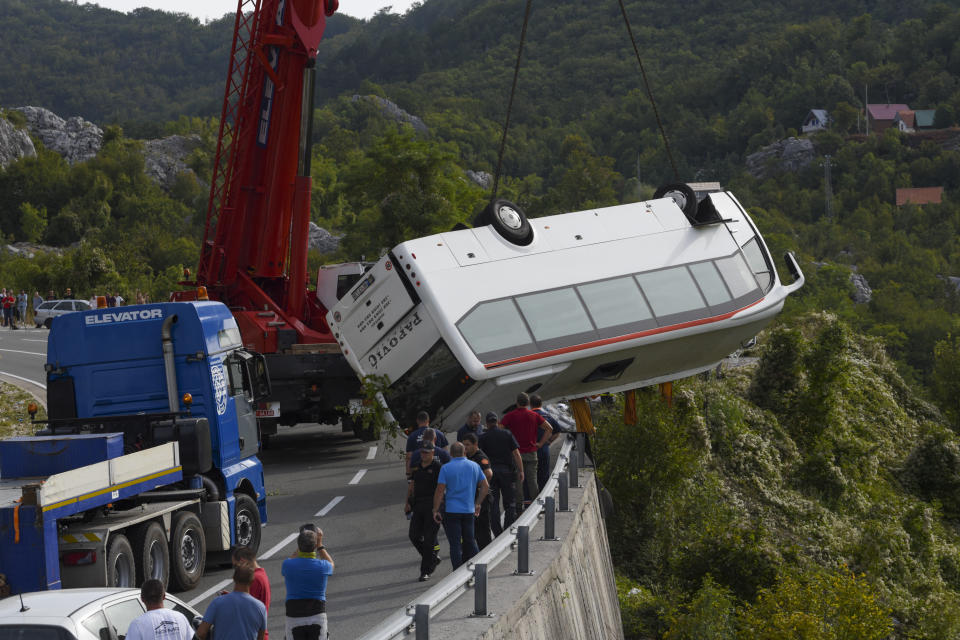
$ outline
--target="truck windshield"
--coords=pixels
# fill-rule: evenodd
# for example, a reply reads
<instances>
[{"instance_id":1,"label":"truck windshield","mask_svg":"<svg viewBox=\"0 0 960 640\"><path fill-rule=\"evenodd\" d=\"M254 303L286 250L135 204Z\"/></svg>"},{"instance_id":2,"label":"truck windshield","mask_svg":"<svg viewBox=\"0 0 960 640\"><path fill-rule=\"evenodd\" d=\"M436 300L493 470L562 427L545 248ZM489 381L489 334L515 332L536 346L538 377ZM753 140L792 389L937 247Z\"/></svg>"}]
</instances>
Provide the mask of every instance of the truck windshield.
<instances>
[{"instance_id":1,"label":"truck windshield","mask_svg":"<svg viewBox=\"0 0 960 640\"><path fill-rule=\"evenodd\" d=\"M419 411L426 410L433 416L440 415L441 411L465 393L476 382L470 378L444 342L440 340L413 366L383 394L394 417L402 424L411 424Z\"/></svg>"}]
</instances>

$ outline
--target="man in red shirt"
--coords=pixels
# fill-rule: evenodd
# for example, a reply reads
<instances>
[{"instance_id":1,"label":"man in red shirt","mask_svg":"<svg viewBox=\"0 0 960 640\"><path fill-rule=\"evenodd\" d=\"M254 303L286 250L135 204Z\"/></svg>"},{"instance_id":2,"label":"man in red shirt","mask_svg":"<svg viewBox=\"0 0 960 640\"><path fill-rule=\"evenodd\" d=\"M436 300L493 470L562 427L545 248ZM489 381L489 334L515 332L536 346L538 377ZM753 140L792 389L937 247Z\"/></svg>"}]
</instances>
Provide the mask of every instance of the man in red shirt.
<instances>
[{"instance_id":1,"label":"man in red shirt","mask_svg":"<svg viewBox=\"0 0 960 640\"><path fill-rule=\"evenodd\" d=\"M529 409L529 397L525 392L517 395L517 407L503 416L501 424L512 432L517 441L523 466L524 481L531 499L539 493L537 487L537 471L538 467L537 450L549 442L552 434L552 427L541 415ZM538 442L537 436L538 428L542 429L542 436ZM530 505L530 500L524 500L524 508Z\"/></svg>"},{"instance_id":2,"label":"man in red shirt","mask_svg":"<svg viewBox=\"0 0 960 640\"><path fill-rule=\"evenodd\" d=\"M232 554L232 562L234 566L248 566L254 569L253 581L250 587L250 595L262 602L265 606L269 615L271 594L269 581L264 569L258 565L255 552L251 548L243 546L234 547ZM265 630L264 640L269 640L269 632Z\"/></svg>"}]
</instances>

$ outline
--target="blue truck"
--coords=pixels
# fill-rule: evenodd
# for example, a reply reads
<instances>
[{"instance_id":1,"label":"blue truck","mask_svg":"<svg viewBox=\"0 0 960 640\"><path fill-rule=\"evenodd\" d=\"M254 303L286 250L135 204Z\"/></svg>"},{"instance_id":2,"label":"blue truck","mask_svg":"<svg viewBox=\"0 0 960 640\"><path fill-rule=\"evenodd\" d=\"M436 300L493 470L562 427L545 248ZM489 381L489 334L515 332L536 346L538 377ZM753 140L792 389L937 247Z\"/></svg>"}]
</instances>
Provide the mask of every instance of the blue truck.
<instances>
[{"instance_id":1,"label":"blue truck","mask_svg":"<svg viewBox=\"0 0 960 640\"><path fill-rule=\"evenodd\" d=\"M262 523L266 522L266 496L262 465L259 459L255 404L271 392L264 356L243 348L237 324L227 307L218 302L193 301L99 309L60 316L52 322L46 361L48 417L36 435L0 440L0 568L11 593L81 586L139 586L146 578L159 578L176 590L192 590L202 577L208 553L223 561L233 544L259 548Z\"/></svg>"}]
</instances>

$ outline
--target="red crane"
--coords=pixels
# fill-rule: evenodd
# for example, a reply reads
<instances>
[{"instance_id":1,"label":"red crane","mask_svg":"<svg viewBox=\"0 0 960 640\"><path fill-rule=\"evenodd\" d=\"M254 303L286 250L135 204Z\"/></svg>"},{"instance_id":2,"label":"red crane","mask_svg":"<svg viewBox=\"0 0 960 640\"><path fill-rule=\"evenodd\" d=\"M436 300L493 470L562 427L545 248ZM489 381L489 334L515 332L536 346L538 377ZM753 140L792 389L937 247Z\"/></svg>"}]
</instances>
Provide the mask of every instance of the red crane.
<instances>
[{"instance_id":1,"label":"red crane","mask_svg":"<svg viewBox=\"0 0 960 640\"><path fill-rule=\"evenodd\" d=\"M328 18L338 9L338 0L239 0L224 98L203 243L195 282L183 282L194 289L173 294L175 299L194 299L197 287L204 286L210 298L221 301L233 311L245 345L265 355L275 392L258 413L264 435L275 432L277 423L335 421L350 398L358 395L359 382L341 355L324 317L327 311L315 292L308 289L307 248L312 182L310 174L312 120L316 53Z\"/></svg>"}]
</instances>

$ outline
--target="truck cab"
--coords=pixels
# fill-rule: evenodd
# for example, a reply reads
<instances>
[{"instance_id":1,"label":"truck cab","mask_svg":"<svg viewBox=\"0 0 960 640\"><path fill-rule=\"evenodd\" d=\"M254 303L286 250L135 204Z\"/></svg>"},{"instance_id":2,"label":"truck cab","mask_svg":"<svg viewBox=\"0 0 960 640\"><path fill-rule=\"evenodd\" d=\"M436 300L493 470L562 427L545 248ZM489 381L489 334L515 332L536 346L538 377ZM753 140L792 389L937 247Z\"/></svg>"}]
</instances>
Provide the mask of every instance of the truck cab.
<instances>
[{"instance_id":1,"label":"truck cab","mask_svg":"<svg viewBox=\"0 0 960 640\"><path fill-rule=\"evenodd\" d=\"M259 548L261 524L267 520L263 467L257 456L258 436L254 404L271 392L264 356L243 348L234 315L220 302L192 301L99 309L57 317L52 323L46 362L49 419L36 435L0 441L0 570L16 593L40 589L88 586L137 586L148 578L158 578L180 590L193 589L202 575L207 553L226 552L235 545Z\"/></svg>"}]
</instances>

